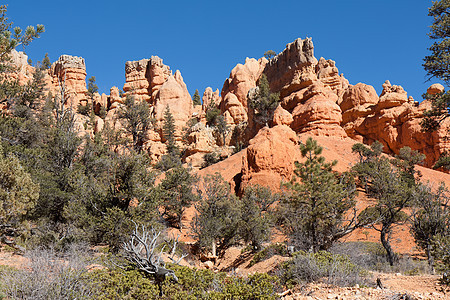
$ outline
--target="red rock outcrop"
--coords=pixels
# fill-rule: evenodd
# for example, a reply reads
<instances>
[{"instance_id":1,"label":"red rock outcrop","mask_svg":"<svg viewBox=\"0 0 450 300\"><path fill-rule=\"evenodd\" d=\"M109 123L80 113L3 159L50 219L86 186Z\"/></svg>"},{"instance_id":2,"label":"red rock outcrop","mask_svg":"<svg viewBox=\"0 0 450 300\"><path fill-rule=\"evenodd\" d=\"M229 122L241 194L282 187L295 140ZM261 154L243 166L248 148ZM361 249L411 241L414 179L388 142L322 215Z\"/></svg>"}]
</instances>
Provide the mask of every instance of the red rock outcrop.
<instances>
[{"instance_id":1,"label":"red rock outcrop","mask_svg":"<svg viewBox=\"0 0 450 300\"><path fill-rule=\"evenodd\" d=\"M80 104L86 105L87 103L86 73L86 68L84 59L81 57L66 55L61 55L57 61L53 63L50 70L50 74L52 78L53 91L57 94L60 90L61 85L65 85L65 92L66 104L75 108Z\"/></svg>"},{"instance_id":2,"label":"red rock outcrop","mask_svg":"<svg viewBox=\"0 0 450 300\"><path fill-rule=\"evenodd\" d=\"M244 122L248 120L248 114L247 95L250 89L257 87L257 81L261 75L267 62L267 59L261 57L259 60L247 58L244 65L240 64L233 68L228 79L224 83L221 94L222 100L220 108L226 119L228 124L239 124L240 122Z\"/></svg>"},{"instance_id":3,"label":"red rock outcrop","mask_svg":"<svg viewBox=\"0 0 450 300\"><path fill-rule=\"evenodd\" d=\"M220 97L220 93L218 89L217 88L215 92L214 93L211 87L207 87L204 92L202 98L202 111L205 112L210 104L213 102L217 105L220 104L221 100Z\"/></svg>"},{"instance_id":4,"label":"red rock outcrop","mask_svg":"<svg viewBox=\"0 0 450 300\"><path fill-rule=\"evenodd\" d=\"M310 132L310 134L343 137L347 136L345 132L340 125L342 119L341 110L337 104L348 84L344 77L340 76L333 60L326 60L322 58L318 61L314 56L314 47L311 39L297 40L287 45L285 50L269 61L264 71L267 76L272 92L280 92L281 107L285 110L284 115L287 119L291 128L298 133ZM280 124L279 115L280 109L274 116L273 124ZM293 117L290 123L288 112Z\"/></svg>"},{"instance_id":5,"label":"red rock outcrop","mask_svg":"<svg viewBox=\"0 0 450 300\"><path fill-rule=\"evenodd\" d=\"M169 67L163 64L163 60L157 56L153 56L149 59L144 59L137 61L129 61L125 63L126 81L123 88L126 96L131 95L142 101L147 101L152 107L152 112L153 116L156 120L157 129L161 130L164 117L164 111L168 106L174 118L176 129L176 135L180 138L182 128L190 118L192 116L193 106L191 97L184 82L180 72L177 70L173 76Z\"/></svg>"},{"instance_id":6,"label":"red rock outcrop","mask_svg":"<svg viewBox=\"0 0 450 300\"><path fill-rule=\"evenodd\" d=\"M343 118L342 125L350 137L364 143L369 144L376 140L382 142L385 148L385 152L393 154L398 154L401 147L407 146L414 150L417 150L426 155L425 165L431 167L441 154L450 147L450 143L445 139L450 123L450 121L445 120L439 130L432 132L423 132L420 124L422 120L423 112L431 108L429 101L424 101L419 105L412 100L408 98L406 93L401 86L392 85L387 80L383 85L383 90L379 98L375 97L375 92L373 87L361 84L349 87L344 94L341 106L343 113ZM443 91L439 87L435 91ZM430 91L434 91L431 87Z\"/></svg>"},{"instance_id":7,"label":"red rock outcrop","mask_svg":"<svg viewBox=\"0 0 450 300\"><path fill-rule=\"evenodd\" d=\"M241 190L244 190L247 185L257 184L267 186L275 190L279 189L281 180L288 181L292 178L294 167L294 163L298 150L298 138L296 134L292 129L285 125L279 125L272 128L265 127L261 129L255 137L249 141L249 145L247 149L246 154L243 158L242 175Z\"/></svg>"}]
</instances>

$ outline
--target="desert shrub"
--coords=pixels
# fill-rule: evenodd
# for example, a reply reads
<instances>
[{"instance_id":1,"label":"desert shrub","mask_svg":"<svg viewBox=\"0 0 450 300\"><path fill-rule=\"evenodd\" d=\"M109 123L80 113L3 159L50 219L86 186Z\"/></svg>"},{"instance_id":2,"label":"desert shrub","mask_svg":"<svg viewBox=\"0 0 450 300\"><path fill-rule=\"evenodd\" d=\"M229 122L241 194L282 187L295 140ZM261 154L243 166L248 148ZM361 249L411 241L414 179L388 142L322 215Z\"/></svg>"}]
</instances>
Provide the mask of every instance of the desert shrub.
<instances>
[{"instance_id":1,"label":"desert shrub","mask_svg":"<svg viewBox=\"0 0 450 300\"><path fill-rule=\"evenodd\" d=\"M250 262L249 267L253 266L254 265L259 262L263 261L270 258L275 255L288 256L289 254L287 248L285 244L275 243L277 244L271 244L269 245L259 252L256 253Z\"/></svg>"},{"instance_id":2,"label":"desert shrub","mask_svg":"<svg viewBox=\"0 0 450 300\"><path fill-rule=\"evenodd\" d=\"M170 269L174 270L178 279L178 283L171 280L164 281L163 290L165 295L162 299L181 299L185 300L204 299L277 299L275 291L277 279L275 277L265 274L258 274L252 275L247 278L229 276L225 273L215 273L210 270L202 270L176 265L170 265ZM161 299L158 296L158 289L151 279L144 276L136 270L106 269L104 270L99 270L89 273L89 276L94 283L97 291L96 299Z\"/></svg>"},{"instance_id":3,"label":"desert shrub","mask_svg":"<svg viewBox=\"0 0 450 300\"><path fill-rule=\"evenodd\" d=\"M91 283L88 278L88 267L89 262L86 258L85 252L75 248L73 248L63 253L58 253L50 249L37 249L27 253L29 264L26 269L19 270L10 268L1 270L1 292L9 299L31 299L35 300L44 299L90 299L94 294Z\"/></svg>"},{"instance_id":4,"label":"desert shrub","mask_svg":"<svg viewBox=\"0 0 450 300\"><path fill-rule=\"evenodd\" d=\"M87 116L89 116L91 112L92 107L89 103L85 105L79 104L77 108L77 113Z\"/></svg>"},{"instance_id":5,"label":"desert shrub","mask_svg":"<svg viewBox=\"0 0 450 300\"><path fill-rule=\"evenodd\" d=\"M352 286L356 284L360 284L364 282L364 277L366 277L368 273L362 268L355 264L346 256L338 254L333 254L326 251L321 251L314 253L308 253L301 251L294 255L294 258L282 264L278 272L282 283L289 286L322 280L329 284L344 286Z\"/></svg>"},{"instance_id":6,"label":"desert shrub","mask_svg":"<svg viewBox=\"0 0 450 300\"><path fill-rule=\"evenodd\" d=\"M88 276L96 290L96 299L102 300L111 299L155 299L159 292L157 285L153 284L151 279L143 276L138 270L126 270L114 269L108 270L104 270L96 270L88 274Z\"/></svg>"},{"instance_id":7,"label":"desert shrub","mask_svg":"<svg viewBox=\"0 0 450 300\"><path fill-rule=\"evenodd\" d=\"M386 259L386 252L381 244L372 242L348 242L337 244L329 250L335 254L348 256L351 262L367 270L383 272L400 273L407 275L414 275L428 273L427 261L423 260L415 259L407 255L399 256L398 262L395 266L390 266Z\"/></svg>"},{"instance_id":8,"label":"desert shrub","mask_svg":"<svg viewBox=\"0 0 450 300\"><path fill-rule=\"evenodd\" d=\"M341 255L347 255L352 262L365 269L370 270L378 270L381 265L387 265L386 260L386 252L382 245L378 243L372 242L348 242L344 243L339 243L333 246L330 250L331 253Z\"/></svg>"},{"instance_id":9,"label":"desert shrub","mask_svg":"<svg viewBox=\"0 0 450 300\"><path fill-rule=\"evenodd\" d=\"M205 153L203 157L204 161L202 165L202 168L205 168L218 162L221 161L221 158L219 154L215 152L211 152L209 153Z\"/></svg>"}]
</instances>

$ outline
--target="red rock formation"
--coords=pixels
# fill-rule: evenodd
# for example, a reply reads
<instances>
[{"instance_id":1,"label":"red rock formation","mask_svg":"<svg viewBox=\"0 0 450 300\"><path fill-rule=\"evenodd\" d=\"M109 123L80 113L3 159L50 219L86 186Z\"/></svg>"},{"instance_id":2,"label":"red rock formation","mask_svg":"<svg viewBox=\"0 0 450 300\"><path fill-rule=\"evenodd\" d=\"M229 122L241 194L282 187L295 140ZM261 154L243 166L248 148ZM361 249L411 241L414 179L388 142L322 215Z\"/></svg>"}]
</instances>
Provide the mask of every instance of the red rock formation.
<instances>
[{"instance_id":1,"label":"red rock formation","mask_svg":"<svg viewBox=\"0 0 450 300\"><path fill-rule=\"evenodd\" d=\"M349 88L344 94L344 99L340 106L343 111L343 118L342 125L350 137L365 143L370 144L376 140L382 142L385 147L385 152L393 154L398 154L401 147L407 146L414 150L417 150L426 155L425 165L431 167L438 158L442 152L449 149L450 143L445 139L450 122L446 120L438 131L430 132L423 132L420 125L424 111L428 110L432 107L428 101L423 101L419 106L412 100L408 98L406 93L401 86L392 85L387 80L383 85L383 90L379 98L376 98L374 89L370 86L358 84ZM436 91L443 91L437 87ZM433 92L434 87L428 90Z\"/></svg>"},{"instance_id":2,"label":"red rock formation","mask_svg":"<svg viewBox=\"0 0 450 300\"><path fill-rule=\"evenodd\" d=\"M264 58L257 60L247 58L244 65L239 64L231 71L230 76L225 82L223 86L221 95L222 97L222 101L220 105L220 108L226 119L229 124L238 124L247 121L248 115L247 95L250 89L257 87L257 81L261 75L268 60Z\"/></svg>"},{"instance_id":3,"label":"red rock formation","mask_svg":"<svg viewBox=\"0 0 450 300\"><path fill-rule=\"evenodd\" d=\"M181 130L192 115L193 108L192 100L180 72L177 70L173 76L169 67L163 64L162 59L153 55L150 59L144 59L137 61L129 61L125 63L126 81L123 88L126 96L130 95L135 97L139 100L146 101L152 106L153 116L156 119L157 129L160 130L164 119L164 112L167 106L170 109L175 121L176 131L177 136L181 137Z\"/></svg>"},{"instance_id":4,"label":"red rock formation","mask_svg":"<svg viewBox=\"0 0 450 300\"><path fill-rule=\"evenodd\" d=\"M297 40L287 45L285 50L270 61L266 66L264 72L267 76L272 91L280 93L282 108L292 116L293 121L289 125L297 133L309 132L310 134L343 137L347 136L345 132L340 125L342 119L341 110L337 103L349 83L339 74L334 61L321 58L318 62L314 55L314 47L311 39ZM273 119L273 124L280 124L278 120Z\"/></svg>"},{"instance_id":5,"label":"red rock formation","mask_svg":"<svg viewBox=\"0 0 450 300\"><path fill-rule=\"evenodd\" d=\"M267 186L275 190L279 189L281 180L288 181L292 178L294 167L294 161L297 156L298 148L298 138L295 132L286 125L279 125L272 128L265 127L261 129L255 137L250 140L246 155L243 159L241 190L245 189L246 186L256 184Z\"/></svg>"},{"instance_id":6,"label":"red rock formation","mask_svg":"<svg viewBox=\"0 0 450 300\"><path fill-rule=\"evenodd\" d=\"M75 108L80 104L87 105L87 92L85 78L86 80L86 68L84 59L81 57L66 55L61 55L57 61L52 64L50 72L53 87L54 95L60 91L61 85L65 85L65 92L66 104Z\"/></svg>"},{"instance_id":7,"label":"red rock formation","mask_svg":"<svg viewBox=\"0 0 450 300\"><path fill-rule=\"evenodd\" d=\"M205 112L210 104L213 102L217 105L220 104L221 100L220 97L220 93L218 89L217 88L215 92L214 93L211 87L207 87L204 92L202 98L202 108L203 112Z\"/></svg>"}]
</instances>

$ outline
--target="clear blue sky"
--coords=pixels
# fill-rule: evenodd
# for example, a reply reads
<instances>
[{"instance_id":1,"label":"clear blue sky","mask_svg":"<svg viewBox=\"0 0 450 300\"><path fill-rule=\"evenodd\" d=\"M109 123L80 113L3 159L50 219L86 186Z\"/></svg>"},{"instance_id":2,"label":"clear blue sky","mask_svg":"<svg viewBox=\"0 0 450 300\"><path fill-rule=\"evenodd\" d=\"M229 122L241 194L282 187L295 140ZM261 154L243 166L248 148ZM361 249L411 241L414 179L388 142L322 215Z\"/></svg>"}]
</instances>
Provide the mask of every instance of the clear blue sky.
<instances>
[{"instance_id":1,"label":"clear blue sky","mask_svg":"<svg viewBox=\"0 0 450 300\"><path fill-rule=\"evenodd\" d=\"M155 55L161 57L172 70L180 70L191 94L198 88L201 94L207 86L221 90L224 81L237 63L244 63L246 57L260 58L266 50L282 51L286 44L298 38L312 37L315 47L315 56L335 60L340 72L353 84L361 82L373 85L379 94L385 79L401 86L418 101L429 85L422 63L431 43L427 35L432 20L427 15L431 0L380 0L252 1L243 0L213 1L173 1L131 0L125 1L81 0L75 1L47 0L8 0L8 16L15 25L24 28L28 25L45 24L46 32L25 50L33 61L41 60L47 51L53 63L62 53L85 57L88 76L96 76L100 92L108 93L111 86L122 88L125 81L124 63L128 60L137 60Z\"/></svg>"}]
</instances>

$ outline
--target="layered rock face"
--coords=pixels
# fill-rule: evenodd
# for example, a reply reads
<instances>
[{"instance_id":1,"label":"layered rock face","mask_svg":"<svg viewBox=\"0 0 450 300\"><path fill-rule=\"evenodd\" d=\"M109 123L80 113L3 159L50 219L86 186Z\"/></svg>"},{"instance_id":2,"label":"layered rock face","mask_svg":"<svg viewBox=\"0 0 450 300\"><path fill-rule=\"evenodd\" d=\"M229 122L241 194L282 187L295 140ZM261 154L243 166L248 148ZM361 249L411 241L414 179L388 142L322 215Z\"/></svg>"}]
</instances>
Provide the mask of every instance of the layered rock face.
<instances>
[{"instance_id":1,"label":"layered rock face","mask_svg":"<svg viewBox=\"0 0 450 300\"><path fill-rule=\"evenodd\" d=\"M341 106L343 113L343 117L342 126L350 137L361 142L369 144L377 140L383 143L385 152L397 154L402 147L407 146L414 150L417 150L426 155L425 165L430 167L450 145L446 139L447 132L450 122L446 119L439 130L432 132L423 132L420 125L424 111L430 109L431 105L428 101L424 101L419 105L410 98L401 86L392 85L388 80L383 85L383 90L379 98L377 96L375 90L370 86L360 83L354 86L349 87L344 94ZM444 89L433 87L427 91L433 94Z\"/></svg>"},{"instance_id":2,"label":"layered rock face","mask_svg":"<svg viewBox=\"0 0 450 300\"><path fill-rule=\"evenodd\" d=\"M177 131L177 136L180 137L182 128L192 115L193 108L192 100L180 72L177 70L174 75L168 66L164 65L162 59L153 55L150 59L144 59L137 61L128 61L125 65L125 72L126 82L123 88L126 96L132 96L141 101L146 101L151 105L153 115L156 120L157 127L160 131L164 118L164 111L168 106L174 118Z\"/></svg>"},{"instance_id":3,"label":"layered rock face","mask_svg":"<svg viewBox=\"0 0 450 300\"><path fill-rule=\"evenodd\" d=\"M228 124L237 124L248 121L248 114L247 95L250 89L257 87L257 81L261 75L268 60L264 58L259 59L259 60L247 58L244 65L240 64L233 68L228 79L224 83L221 94L222 98L222 102L220 104L220 108Z\"/></svg>"},{"instance_id":4,"label":"layered rock face","mask_svg":"<svg viewBox=\"0 0 450 300\"><path fill-rule=\"evenodd\" d=\"M273 123L289 125L295 132L300 133L306 132L317 135L326 135L346 137L346 133L340 125L342 119L341 108L337 105L348 85L348 81L339 74L334 61L321 58L318 62L314 55L314 46L310 38L304 40L299 39L287 45L285 50L269 61L265 68L264 72L267 76L272 92L280 92L281 107L276 110Z\"/></svg>"},{"instance_id":5,"label":"layered rock face","mask_svg":"<svg viewBox=\"0 0 450 300\"><path fill-rule=\"evenodd\" d=\"M52 78L52 84L54 92L58 93L63 86L66 101L66 105L76 108L79 104L86 105L87 101L86 74L86 68L84 59L81 57L66 55L61 55L57 61L53 63L50 70L50 74Z\"/></svg>"}]
</instances>

